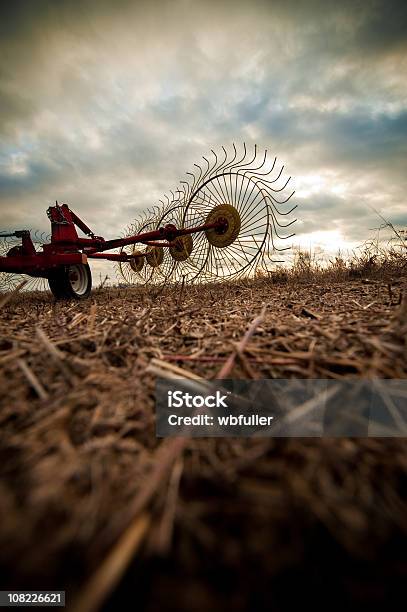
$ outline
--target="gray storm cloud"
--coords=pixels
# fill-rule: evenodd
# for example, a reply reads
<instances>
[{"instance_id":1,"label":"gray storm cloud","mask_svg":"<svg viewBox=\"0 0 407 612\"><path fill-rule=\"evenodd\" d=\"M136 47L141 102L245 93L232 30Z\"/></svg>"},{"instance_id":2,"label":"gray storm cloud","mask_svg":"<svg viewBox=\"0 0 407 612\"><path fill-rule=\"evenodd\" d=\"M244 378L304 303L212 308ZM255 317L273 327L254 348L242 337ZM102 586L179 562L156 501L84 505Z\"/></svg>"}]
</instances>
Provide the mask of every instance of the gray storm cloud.
<instances>
[{"instance_id":1,"label":"gray storm cloud","mask_svg":"<svg viewBox=\"0 0 407 612\"><path fill-rule=\"evenodd\" d=\"M407 11L405 2L194 2L185 0L151 3L127 2L37 2L14 2L0 17L0 185L1 229L29 227L47 230L45 207L55 199L68 202L100 233L110 238L122 230L139 211L156 203L163 193L176 186L187 170L211 149L237 142L258 143L284 162L297 187L298 237L331 247L333 230L346 248L364 240L377 222L372 206L398 225L407 225L406 189L407 129L406 33Z\"/></svg>"}]
</instances>

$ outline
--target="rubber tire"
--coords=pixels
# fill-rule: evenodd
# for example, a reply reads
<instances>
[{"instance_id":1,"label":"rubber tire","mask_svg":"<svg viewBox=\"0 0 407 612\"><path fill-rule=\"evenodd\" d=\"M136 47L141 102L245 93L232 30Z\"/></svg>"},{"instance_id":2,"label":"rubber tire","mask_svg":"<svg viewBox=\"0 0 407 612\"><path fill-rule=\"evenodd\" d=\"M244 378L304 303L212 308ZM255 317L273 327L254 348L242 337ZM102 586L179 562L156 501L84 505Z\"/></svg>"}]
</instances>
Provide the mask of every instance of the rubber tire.
<instances>
[{"instance_id":1,"label":"rubber tire","mask_svg":"<svg viewBox=\"0 0 407 612\"><path fill-rule=\"evenodd\" d=\"M56 269L48 279L48 283L51 291L57 300L67 300L71 299L80 300L88 298L90 294L92 286L92 276L89 264L77 264L82 266L86 274L87 280L86 292L79 294L74 290L71 284L69 276L69 270L70 266L62 266Z\"/></svg>"}]
</instances>

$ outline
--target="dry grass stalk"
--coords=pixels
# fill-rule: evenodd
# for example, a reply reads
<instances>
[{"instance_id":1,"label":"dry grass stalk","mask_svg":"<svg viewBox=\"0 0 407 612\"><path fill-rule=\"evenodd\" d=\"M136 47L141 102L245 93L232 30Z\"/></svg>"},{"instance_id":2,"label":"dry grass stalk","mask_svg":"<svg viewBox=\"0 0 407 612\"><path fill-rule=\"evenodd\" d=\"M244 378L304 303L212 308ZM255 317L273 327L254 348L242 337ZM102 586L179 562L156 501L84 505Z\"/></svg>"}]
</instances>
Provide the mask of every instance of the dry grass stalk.
<instances>
[{"instance_id":1,"label":"dry grass stalk","mask_svg":"<svg viewBox=\"0 0 407 612\"><path fill-rule=\"evenodd\" d=\"M158 377L171 379L184 378L192 380L201 380L203 378L183 368L174 365L162 360L155 358L153 358L147 368L146 371Z\"/></svg>"},{"instance_id":2,"label":"dry grass stalk","mask_svg":"<svg viewBox=\"0 0 407 612\"><path fill-rule=\"evenodd\" d=\"M219 380L226 379L230 374L234 365L236 358L238 354L242 355L245 350L248 343L255 332L258 326L263 322L266 310L266 305L263 305L260 315L253 320L250 325L240 342L238 344L236 349L228 358L225 363L219 371L216 377Z\"/></svg>"},{"instance_id":3,"label":"dry grass stalk","mask_svg":"<svg viewBox=\"0 0 407 612\"><path fill-rule=\"evenodd\" d=\"M163 441L155 454L155 459L153 467L151 471L147 476L144 483L135 497L128 505L122 516L118 515L117 520L112 520L111 532L110 536L116 537L123 531L123 526L128 524L147 507L159 490L162 484L167 479L173 465L184 449L188 441L186 437L175 437Z\"/></svg>"},{"instance_id":4,"label":"dry grass stalk","mask_svg":"<svg viewBox=\"0 0 407 612\"><path fill-rule=\"evenodd\" d=\"M168 487L166 502L158 528L156 537L154 541L154 550L161 555L165 555L169 552L171 545L174 523L176 511L179 487L184 463L181 455L176 461L173 467Z\"/></svg>"},{"instance_id":5,"label":"dry grass stalk","mask_svg":"<svg viewBox=\"0 0 407 612\"><path fill-rule=\"evenodd\" d=\"M64 356L61 352L55 345L47 336L41 328L42 327L36 327L36 333L38 338L48 353L52 360L57 366L59 368L65 379L72 386L75 377L69 367L64 361Z\"/></svg>"},{"instance_id":6,"label":"dry grass stalk","mask_svg":"<svg viewBox=\"0 0 407 612\"><path fill-rule=\"evenodd\" d=\"M5 295L0 301L0 309L6 305L16 294L18 294L21 289L27 284L28 280L24 280L10 292Z\"/></svg>"},{"instance_id":7,"label":"dry grass stalk","mask_svg":"<svg viewBox=\"0 0 407 612\"><path fill-rule=\"evenodd\" d=\"M391 439L288 439L272 440L171 438L162 442L154 436L154 376L182 378L186 384L198 386L213 378L234 351L233 377L353 379L357 378L407 378L406 308L407 282L404 272L399 274L390 300L387 280L395 265L384 267L370 269L375 283L362 283L368 273L352 278L339 267L334 272L274 281L270 278L188 288L184 292L181 310L177 305L179 289L167 287L156 302L147 288L105 289L95 294L98 309L93 324L89 303L53 304L49 296L20 292L0 313L1 454L0 471L0 568L4 582L12 577L24 589L28 578L53 588L71 578L72 592L84 590L79 576L88 576L101 558L105 559L127 528L145 512L155 513L154 526L145 530L146 537L162 532L163 547L170 557L159 560L165 567L149 574L151 550L143 548L143 579L136 587L143 596L163 595L162 584L175 585L186 568L194 578L181 586L191 597L192 583L202 589L201 569L209 566L220 573L225 567L236 575L236 592L240 597L251 574L268 584L304 559L302 538L309 532L315 552L339 550L353 582L352 555L372 555L386 572L396 573L403 560L393 557L405 532L406 511L401 480L406 468L405 440ZM22 383L21 356L52 400L44 401ZM237 349L248 321L267 303L260 333L254 333L240 354ZM82 368L74 384L67 385L57 361L71 369ZM218 593L209 594L206 608L227 607L228 601ZM47 349L34 330L39 325L49 341ZM170 586L168 594L178 607L180 593ZM178 465L183 461L183 472L175 495ZM75 555L76 578L66 562ZM167 547L175 523L178 537ZM300 313L304 305L319 319ZM290 548L281 539L281 532L289 536ZM248 568L246 551L255 551ZM311 567L320 576L322 566ZM187 370L176 368L188 361Z\"/></svg>"},{"instance_id":8,"label":"dry grass stalk","mask_svg":"<svg viewBox=\"0 0 407 612\"><path fill-rule=\"evenodd\" d=\"M119 539L117 543L109 553L96 571L85 585L79 598L73 603L71 608L72 612L94 612L100 609L103 603L117 585L141 544L148 530L151 520L148 514L144 513L135 518Z\"/></svg>"},{"instance_id":9,"label":"dry grass stalk","mask_svg":"<svg viewBox=\"0 0 407 612\"><path fill-rule=\"evenodd\" d=\"M88 333L91 334L94 330L96 317L97 309L97 304L95 303L91 305L87 323L88 329Z\"/></svg>"},{"instance_id":10,"label":"dry grass stalk","mask_svg":"<svg viewBox=\"0 0 407 612\"><path fill-rule=\"evenodd\" d=\"M46 400L50 397L47 392L32 370L28 365L22 358L17 359L17 363L20 368L30 384L37 394L42 400Z\"/></svg>"}]
</instances>

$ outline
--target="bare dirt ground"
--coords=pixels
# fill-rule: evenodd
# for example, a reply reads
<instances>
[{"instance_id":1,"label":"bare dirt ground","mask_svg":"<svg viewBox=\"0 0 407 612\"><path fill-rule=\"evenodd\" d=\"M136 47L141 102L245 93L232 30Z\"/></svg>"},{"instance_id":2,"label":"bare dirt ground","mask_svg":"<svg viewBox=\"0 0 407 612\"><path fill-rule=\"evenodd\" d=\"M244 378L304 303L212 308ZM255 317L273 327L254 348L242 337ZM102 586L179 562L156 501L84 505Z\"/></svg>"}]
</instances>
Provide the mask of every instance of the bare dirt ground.
<instances>
[{"instance_id":1,"label":"bare dirt ground","mask_svg":"<svg viewBox=\"0 0 407 612\"><path fill-rule=\"evenodd\" d=\"M55 303L48 294L20 294L1 307L0 374L0 564L1 588L67 589L68 605L89 611L99 605L118 610L126 599L145 609L201 610L248 609L286 610L311 595L316 607L363 609L393 609L394 598L403 593L407 563L405 553L407 522L406 485L407 453L405 439L207 439L188 441L184 448L174 449L170 441L154 437L154 376L146 370L154 357L209 378L214 378L265 303L265 317L231 371L231 378L278 378L407 377L407 277L391 281L357 279L344 282L277 283L264 279L201 287L110 289L97 290L84 303ZM125 577L115 586L97 572L113 548L123 561L129 544L130 550Z\"/></svg>"}]
</instances>

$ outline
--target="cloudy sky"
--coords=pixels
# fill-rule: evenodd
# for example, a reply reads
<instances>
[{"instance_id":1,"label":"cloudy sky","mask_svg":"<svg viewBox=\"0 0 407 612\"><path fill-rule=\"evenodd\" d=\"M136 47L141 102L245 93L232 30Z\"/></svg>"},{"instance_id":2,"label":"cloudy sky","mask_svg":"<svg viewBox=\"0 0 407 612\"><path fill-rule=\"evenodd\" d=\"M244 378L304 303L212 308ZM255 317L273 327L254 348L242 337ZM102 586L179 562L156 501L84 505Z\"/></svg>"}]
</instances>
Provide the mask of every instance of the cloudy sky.
<instances>
[{"instance_id":1,"label":"cloudy sky","mask_svg":"<svg viewBox=\"0 0 407 612\"><path fill-rule=\"evenodd\" d=\"M407 2L378 1L259 1L245 2L177 0L145 3L118 0L78 1L14 0L3 5L0 21L0 229L30 228L47 230L46 207L56 199L68 202L98 234L113 238L142 210L157 203L210 149L234 143L257 143L279 157L293 177L298 214L295 243L326 249L351 249L370 235L370 230L380 224L371 206L396 225L407 226Z\"/></svg>"}]
</instances>

